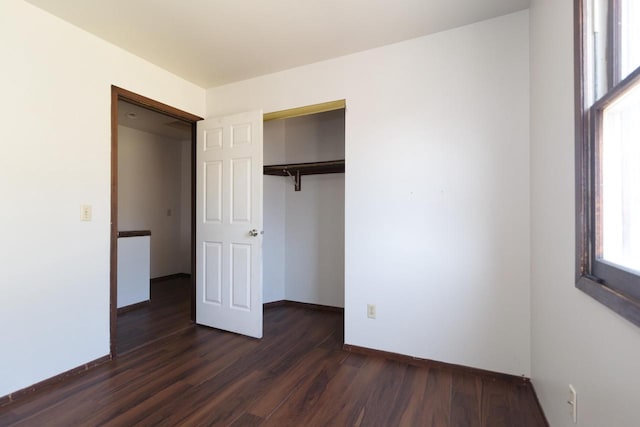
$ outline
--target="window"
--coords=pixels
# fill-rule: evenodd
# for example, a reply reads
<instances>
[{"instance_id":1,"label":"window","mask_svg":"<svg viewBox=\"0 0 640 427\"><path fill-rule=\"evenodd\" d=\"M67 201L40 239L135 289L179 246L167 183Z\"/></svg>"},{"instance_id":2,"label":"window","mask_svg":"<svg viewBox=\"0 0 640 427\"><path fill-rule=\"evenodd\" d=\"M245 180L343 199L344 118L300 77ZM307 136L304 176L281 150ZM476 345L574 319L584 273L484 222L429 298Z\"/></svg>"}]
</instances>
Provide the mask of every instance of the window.
<instances>
[{"instance_id":1,"label":"window","mask_svg":"<svg viewBox=\"0 0 640 427\"><path fill-rule=\"evenodd\" d=\"M575 0L576 116L576 194L577 277L576 286L634 323L640 326L640 24L640 0Z\"/></svg>"}]
</instances>

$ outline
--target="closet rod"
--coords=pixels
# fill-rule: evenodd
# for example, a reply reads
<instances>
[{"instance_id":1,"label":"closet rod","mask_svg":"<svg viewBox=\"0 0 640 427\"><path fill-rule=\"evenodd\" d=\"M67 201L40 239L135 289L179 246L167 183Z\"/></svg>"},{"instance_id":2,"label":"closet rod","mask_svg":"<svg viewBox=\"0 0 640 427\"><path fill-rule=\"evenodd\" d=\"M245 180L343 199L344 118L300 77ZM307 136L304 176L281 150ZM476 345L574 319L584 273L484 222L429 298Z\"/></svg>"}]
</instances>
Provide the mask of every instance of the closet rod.
<instances>
[{"instance_id":1,"label":"closet rod","mask_svg":"<svg viewBox=\"0 0 640 427\"><path fill-rule=\"evenodd\" d=\"M284 176L289 176L293 178L295 182L295 191L300 191L301 187L301 176L304 175L327 174L334 173L345 173L345 160L335 160L333 161L287 164L273 165L266 165L262 168L265 175Z\"/></svg>"}]
</instances>

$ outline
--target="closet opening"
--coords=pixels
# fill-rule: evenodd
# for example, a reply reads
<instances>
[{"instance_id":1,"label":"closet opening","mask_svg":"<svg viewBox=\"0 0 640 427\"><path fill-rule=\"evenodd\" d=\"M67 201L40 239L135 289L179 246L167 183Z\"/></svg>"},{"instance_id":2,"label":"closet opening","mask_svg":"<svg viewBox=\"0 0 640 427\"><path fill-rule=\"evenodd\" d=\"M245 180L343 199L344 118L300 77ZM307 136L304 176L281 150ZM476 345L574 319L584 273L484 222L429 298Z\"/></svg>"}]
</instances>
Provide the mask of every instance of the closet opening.
<instances>
[{"instance_id":1,"label":"closet opening","mask_svg":"<svg viewBox=\"0 0 640 427\"><path fill-rule=\"evenodd\" d=\"M263 239L263 298L266 316L271 308L283 305L298 306L344 313L344 251L345 165L345 101L334 102L268 114L264 115L263 140L264 175L263 180L263 216L265 233Z\"/></svg>"}]
</instances>

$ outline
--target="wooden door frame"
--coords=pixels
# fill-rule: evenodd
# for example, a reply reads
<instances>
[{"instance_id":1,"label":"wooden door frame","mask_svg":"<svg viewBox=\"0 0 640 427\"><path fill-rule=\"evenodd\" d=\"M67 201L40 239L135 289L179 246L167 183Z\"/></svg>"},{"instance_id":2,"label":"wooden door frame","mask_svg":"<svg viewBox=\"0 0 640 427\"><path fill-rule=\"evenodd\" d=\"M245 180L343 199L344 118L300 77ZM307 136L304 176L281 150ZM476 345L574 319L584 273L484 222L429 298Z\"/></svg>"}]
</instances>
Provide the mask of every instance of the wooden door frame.
<instances>
[{"instance_id":1,"label":"wooden door frame","mask_svg":"<svg viewBox=\"0 0 640 427\"><path fill-rule=\"evenodd\" d=\"M114 359L117 355L116 349L117 337L117 246L118 224L117 218L118 208L118 101L123 101L173 117L191 124L191 320L195 321L196 262L195 257L196 242L195 238L196 222L195 218L196 186L196 123L203 118L116 86L112 85L111 90L111 216L110 239L110 356Z\"/></svg>"}]
</instances>

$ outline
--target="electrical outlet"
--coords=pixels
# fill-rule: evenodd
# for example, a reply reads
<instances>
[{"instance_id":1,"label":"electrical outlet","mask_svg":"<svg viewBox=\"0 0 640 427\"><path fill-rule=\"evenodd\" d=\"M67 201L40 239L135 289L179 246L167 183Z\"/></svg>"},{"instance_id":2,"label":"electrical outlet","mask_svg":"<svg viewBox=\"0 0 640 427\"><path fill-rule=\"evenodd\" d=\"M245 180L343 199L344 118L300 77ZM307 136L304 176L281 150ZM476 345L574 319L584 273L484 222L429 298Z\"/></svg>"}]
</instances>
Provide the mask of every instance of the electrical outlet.
<instances>
[{"instance_id":1,"label":"electrical outlet","mask_svg":"<svg viewBox=\"0 0 640 427\"><path fill-rule=\"evenodd\" d=\"M570 407L570 413L572 417L574 424L577 423L577 393L574 387L570 384L569 385L569 397L567 403Z\"/></svg>"},{"instance_id":2,"label":"electrical outlet","mask_svg":"<svg viewBox=\"0 0 640 427\"><path fill-rule=\"evenodd\" d=\"M373 304L368 304L367 307L367 317L373 319L377 318L376 317L376 306Z\"/></svg>"},{"instance_id":3,"label":"electrical outlet","mask_svg":"<svg viewBox=\"0 0 640 427\"><path fill-rule=\"evenodd\" d=\"M81 205L81 213L80 217L81 221L91 221L92 219L92 209L91 205Z\"/></svg>"}]
</instances>

